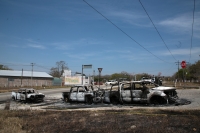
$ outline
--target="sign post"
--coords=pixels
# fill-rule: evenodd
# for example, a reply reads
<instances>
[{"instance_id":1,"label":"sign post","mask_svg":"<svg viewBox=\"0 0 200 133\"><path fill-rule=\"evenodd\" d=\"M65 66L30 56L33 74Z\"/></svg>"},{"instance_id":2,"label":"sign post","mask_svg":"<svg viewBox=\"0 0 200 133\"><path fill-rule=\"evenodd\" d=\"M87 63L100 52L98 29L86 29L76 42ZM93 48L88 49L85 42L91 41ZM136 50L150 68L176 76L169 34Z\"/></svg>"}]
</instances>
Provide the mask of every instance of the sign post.
<instances>
[{"instance_id":1,"label":"sign post","mask_svg":"<svg viewBox=\"0 0 200 133\"><path fill-rule=\"evenodd\" d=\"M184 75L184 68L186 68L186 62L184 61L181 62L181 66L183 69L183 82L185 82Z\"/></svg>"},{"instance_id":2,"label":"sign post","mask_svg":"<svg viewBox=\"0 0 200 133\"><path fill-rule=\"evenodd\" d=\"M91 63L90 65L82 65L82 86L83 84L83 69L92 68L92 67Z\"/></svg>"},{"instance_id":3,"label":"sign post","mask_svg":"<svg viewBox=\"0 0 200 133\"><path fill-rule=\"evenodd\" d=\"M181 67L184 68L186 68L186 62L184 61L181 62Z\"/></svg>"},{"instance_id":4,"label":"sign post","mask_svg":"<svg viewBox=\"0 0 200 133\"><path fill-rule=\"evenodd\" d=\"M99 88L97 89L100 89L100 75L103 68L98 68L99 74L99 81L98 79Z\"/></svg>"}]
</instances>

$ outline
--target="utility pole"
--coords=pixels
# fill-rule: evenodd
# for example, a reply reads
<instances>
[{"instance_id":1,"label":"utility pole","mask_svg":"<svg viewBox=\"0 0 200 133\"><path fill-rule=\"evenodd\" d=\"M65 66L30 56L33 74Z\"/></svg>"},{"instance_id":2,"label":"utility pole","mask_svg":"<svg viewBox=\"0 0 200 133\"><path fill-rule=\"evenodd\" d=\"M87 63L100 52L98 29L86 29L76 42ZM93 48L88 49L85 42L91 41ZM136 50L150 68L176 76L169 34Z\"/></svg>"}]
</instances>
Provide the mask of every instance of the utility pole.
<instances>
[{"instance_id":1,"label":"utility pole","mask_svg":"<svg viewBox=\"0 0 200 133\"><path fill-rule=\"evenodd\" d=\"M178 65L178 81L179 79L179 67L180 63L179 60L176 62L174 63L178 63L175 65Z\"/></svg>"},{"instance_id":2,"label":"utility pole","mask_svg":"<svg viewBox=\"0 0 200 133\"><path fill-rule=\"evenodd\" d=\"M36 63L31 63L32 68L31 81L31 86L32 88L32 83L33 71L33 67L35 64Z\"/></svg>"},{"instance_id":3,"label":"utility pole","mask_svg":"<svg viewBox=\"0 0 200 133\"><path fill-rule=\"evenodd\" d=\"M22 84L23 72L23 68L22 70L21 81L21 86L22 88Z\"/></svg>"},{"instance_id":4,"label":"utility pole","mask_svg":"<svg viewBox=\"0 0 200 133\"><path fill-rule=\"evenodd\" d=\"M98 68L99 74L98 82L99 86L98 90L100 90L100 78L101 72L103 68Z\"/></svg>"},{"instance_id":5,"label":"utility pole","mask_svg":"<svg viewBox=\"0 0 200 133\"><path fill-rule=\"evenodd\" d=\"M95 70L93 70L93 80L92 84L94 85L94 81L95 75Z\"/></svg>"}]
</instances>

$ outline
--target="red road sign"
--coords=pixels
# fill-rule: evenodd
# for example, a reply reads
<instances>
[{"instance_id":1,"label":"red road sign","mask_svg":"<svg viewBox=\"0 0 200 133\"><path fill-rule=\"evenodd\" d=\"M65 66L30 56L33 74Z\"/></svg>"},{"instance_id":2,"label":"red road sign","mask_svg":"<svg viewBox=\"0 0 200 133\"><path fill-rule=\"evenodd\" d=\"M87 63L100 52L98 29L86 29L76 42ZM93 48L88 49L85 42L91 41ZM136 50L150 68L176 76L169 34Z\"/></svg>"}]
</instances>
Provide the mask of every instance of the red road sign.
<instances>
[{"instance_id":1,"label":"red road sign","mask_svg":"<svg viewBox=\"0 0 200 133\"><path fill-rule=\"evenodd\" d=\"M181 62L181 67L184 68L186 67L186 62L184 61Z\"/></svg>"}]
</instances>

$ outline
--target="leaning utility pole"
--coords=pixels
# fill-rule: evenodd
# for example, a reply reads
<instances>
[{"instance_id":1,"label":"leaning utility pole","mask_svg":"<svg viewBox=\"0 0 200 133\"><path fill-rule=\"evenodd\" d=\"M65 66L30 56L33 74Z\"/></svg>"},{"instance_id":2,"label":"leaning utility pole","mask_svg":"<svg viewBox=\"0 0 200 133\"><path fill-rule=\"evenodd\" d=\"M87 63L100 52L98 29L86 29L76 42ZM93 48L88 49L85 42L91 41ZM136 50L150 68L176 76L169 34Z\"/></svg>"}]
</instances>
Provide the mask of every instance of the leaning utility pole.
<instances>
[{"instance_id":1,"label":"leaning utility pole","mask_svg":"<svg viewBox=\"0 0 200 133\"><path fill-rule=\"evenodd\" d=\"M22 82L23 74L23 70L22 68L21 80L21 88L22 86Z\"/></svg>"},{"instance_id":2,"label":"leaning utility pole","mask_svg":"<svg viewBox=\"0 0 200 133\"><path fill-rule=\"evenodd\" d=\"M36 63L31 63L32 68L31 81L31 86L32 88L32 83L33 71L33 67L35 64Z\"/></svg>"},{"instance_id":3,"label":"leaning utility pole","mask_svg":"<svg viewBox=\"0 0 200 133\"><path fill-rule=\"evenodd\" d=\"M179 67L180 63L179 60L176 62L174 63L178 63L175 65L178 65L178 74L177 72L178 76L178 81L179 79Z\"/></svg>"}]
</instances>

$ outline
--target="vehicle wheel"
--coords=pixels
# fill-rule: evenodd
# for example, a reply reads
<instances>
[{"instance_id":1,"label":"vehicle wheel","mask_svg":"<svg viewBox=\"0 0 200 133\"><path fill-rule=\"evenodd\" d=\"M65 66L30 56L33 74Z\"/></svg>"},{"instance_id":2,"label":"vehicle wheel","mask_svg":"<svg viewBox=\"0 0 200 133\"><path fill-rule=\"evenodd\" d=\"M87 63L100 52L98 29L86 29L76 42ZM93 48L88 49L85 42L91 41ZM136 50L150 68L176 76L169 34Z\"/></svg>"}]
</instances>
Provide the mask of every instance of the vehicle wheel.
<instances>
[{"instance_id":1,"label":"vehicle wheel","mask_svg":"<svg viewBox=\"0 0 200 133\"><path fill-rule=\"evenodd\" d=\"M12 100L15 101L15 97L13 96L12 95Z\"/></svg>"},{"instance_id":2,"label":"vehicle wheel","mask_svg":"<svg viewBox=\"0 0 200 133\"><path fill-rule=\"evenodd\" d=\"M174 103L177 101L178 97L169 97L168 100L169 104Z\"/></svg>"},{"instance_id":3,"label":"vehicle wheel","mask_svg":"<svg viewBox=\"0 0 200 133\"><path fill-rule=\"evenodd\" d=\"M64 97L64 101L67 102L69 102L69 98L68 97Z\"/></svg>"},{"instance_id":4,"label":"vehicle wheel","mask_svg":"<svg viewBox=\"0 0 200 133\"><path fill-rule=\"evenodd\" d=\"M91 96L87 96L86 98L85 96L85 102L88 104L92 104L93 102L93 98Z\"/></svg>"},{"instance_id":5,"label":"vehicle wheel","mask_svg":"<svg viewBox=\"0 0 200 133\"><path fill-rule=\"evenodd\" d=\"M166 104L168 102L162 97L157 96L153 97L150 101L152 101L150 103L155 105L159 105Z\"/></svg>"},{"instance_id":6,"label":"vehicle wheel","mask_svg":"<svg viewBox=\"0 0 200 133\"><path fill-rule=\"evenodd\" d=\"M110 101L113 105L117 105L119 102L118 98L115 96L116 97L111 97Z\"/></svg>"},{"instance_id":7,"label":"vehicle wheel","mask_svg":"<svg viewBox=\"0 0 200 133\"><path fill-rule=\"evenodd\" d=\"M35 102L37 100L33 97L35 96L31 96L30 99L31 102Z\"/></svg>"}]
</instances>

